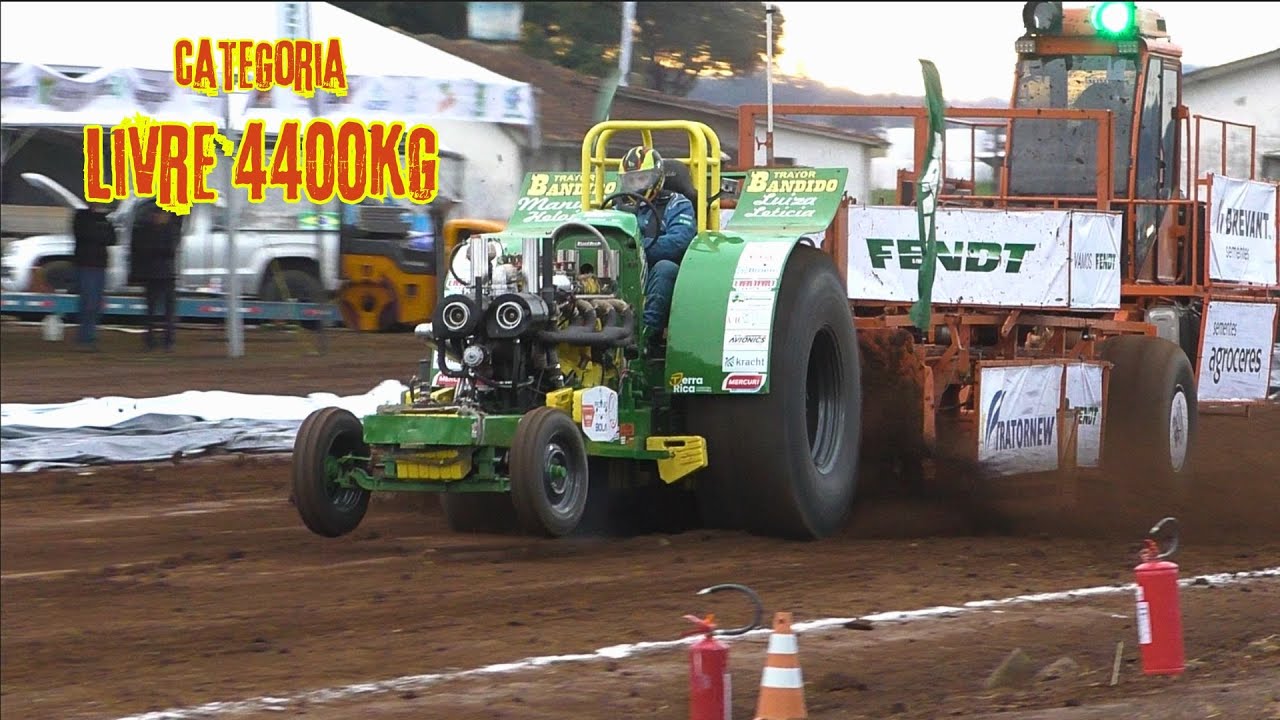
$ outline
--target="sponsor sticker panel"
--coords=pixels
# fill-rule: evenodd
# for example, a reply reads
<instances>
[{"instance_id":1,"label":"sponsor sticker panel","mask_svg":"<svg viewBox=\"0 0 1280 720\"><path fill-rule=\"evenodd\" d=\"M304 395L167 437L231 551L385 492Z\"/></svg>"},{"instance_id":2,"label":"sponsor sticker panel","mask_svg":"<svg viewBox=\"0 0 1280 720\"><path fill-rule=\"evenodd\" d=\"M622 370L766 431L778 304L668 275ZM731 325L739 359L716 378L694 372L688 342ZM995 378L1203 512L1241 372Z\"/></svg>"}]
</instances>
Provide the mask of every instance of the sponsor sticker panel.
<instances>
[{"instance_id":1,"label":"sponsor sticker panel","mask_svg":"<svg viewBox=\"0 0 1280 720\"><path fill-rule=\"evenodd\" d=\"M694 394L709 393L713 391L713 387L702 376L689 376L682 372L675 372L670 376L668 381L672 392L675 394Z\"/></svg>"},{"instance_id":2,"label":"sponsor sticker panel","mask_svg":"<svg viewBox=\"0 0 1280 720\"><path fill-rule=\"evenodd\" d=\"M597 386L584 391L582 397L582 410L581 423L584 434L591 440L599 442L610 442L619 438L618 397L616 391L604 386Z\"/></svg>"},{"instance_id":3,"label":"sponsor sticker panel","mask_svg":"<svg viewBox=\"0 0 1280 720\"><path fill-rule=\"evenodd\" d=\"M729 373L725 378L722 384L722 391L734 393L756 393L765 385L766 375L762 373Z\"/></svg>"},{"instance_id":4,"label":"sponsor sticker panel","mask_svg":"<svg viewBox=\"0 0 1280 720\"><path fill-rule=\"evenodd\" d=\"M731 392L760 392L765 386L765 374L768 370L773 314L777 288L787 258L792 248L790 242L759 242L747 245L738 260L729 299L727 303L722 348L722 371L729 374L722 383L721 390Z\"/></svg>"}]
</instances>

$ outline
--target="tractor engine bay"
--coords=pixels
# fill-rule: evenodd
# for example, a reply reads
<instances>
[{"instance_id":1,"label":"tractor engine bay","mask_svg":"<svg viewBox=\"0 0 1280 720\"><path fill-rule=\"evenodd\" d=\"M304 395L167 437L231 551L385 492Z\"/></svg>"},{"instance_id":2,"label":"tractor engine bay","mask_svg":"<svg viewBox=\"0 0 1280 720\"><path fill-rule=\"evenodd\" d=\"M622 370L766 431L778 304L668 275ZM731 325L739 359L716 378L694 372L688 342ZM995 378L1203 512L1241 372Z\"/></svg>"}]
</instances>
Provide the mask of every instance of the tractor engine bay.
<instances>
[{"instance_id":1,"label":"tractor engine bay","mask_svg":"<svg viewBox=\"0 0 1280 720\"><path fill-rule=\"evenodd\" d=\"M430 393L431 377L416 377L412 391L415 406L470 407L490 413L524 412L545 402L545 394L561 388L600 384L620 365L623 348L636 345L636 308L618 296L620 257L597 228L573 222L570 233L554 232L550 236L522 238L518 254L495 238L477 235L455 246L447 266L451 281L429 324L418 325L415 335L435 345L434 364L439 373L436 385L453 388L451 393Z\"/></svg>"}]
</instances>

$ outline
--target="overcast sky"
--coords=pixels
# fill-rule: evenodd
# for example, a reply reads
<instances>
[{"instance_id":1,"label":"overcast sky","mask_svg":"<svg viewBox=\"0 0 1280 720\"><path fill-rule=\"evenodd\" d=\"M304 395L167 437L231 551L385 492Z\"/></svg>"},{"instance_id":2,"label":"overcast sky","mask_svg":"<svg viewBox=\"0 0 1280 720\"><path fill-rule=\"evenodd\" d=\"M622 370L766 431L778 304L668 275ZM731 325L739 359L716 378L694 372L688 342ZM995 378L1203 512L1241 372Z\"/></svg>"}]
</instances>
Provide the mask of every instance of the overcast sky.
<instances>
[{"instance_id":1,"label":"overcast sky","mask_svg":"<svg viewBox=\"0 0 1280 720\"><path fill-rule=\"evenodd\" d=\"M990 97L1007 98L1011 92L1015 41L1022 33L1021 10L1024 2L775 2L786 21L785 34L778 47L777 68L784 72L804 74L826 83L864 93L923 94L919 59L929 59L938 67L945 96L951 100L980 100ZM1173 43L1183 47L1185 64L1198 66L1216 65L1280 48L1280 36L1273 2L1151 2L1138 5L1163 14ZM1065 7L1084 7L1090 3L1067 2Z\"/></svg>"}]
</instances>

